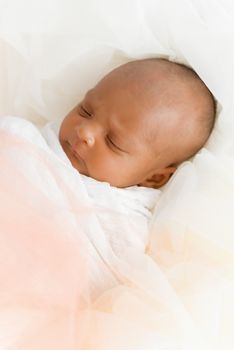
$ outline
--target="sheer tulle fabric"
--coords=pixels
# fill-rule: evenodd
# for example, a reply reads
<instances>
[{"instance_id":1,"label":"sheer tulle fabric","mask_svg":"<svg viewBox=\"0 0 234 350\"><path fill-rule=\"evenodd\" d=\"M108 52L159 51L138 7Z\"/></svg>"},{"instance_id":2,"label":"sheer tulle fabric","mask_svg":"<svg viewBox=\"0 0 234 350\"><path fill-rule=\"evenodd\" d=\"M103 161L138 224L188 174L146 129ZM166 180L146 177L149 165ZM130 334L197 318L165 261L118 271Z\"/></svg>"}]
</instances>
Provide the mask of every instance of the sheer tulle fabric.
<instances>
[{"instance_id":1,"label":"sheer tulle fabric","mask_svg":"<svg viewBox=\"0 0 234 350\"><path fill-rule=\"evenodd\" d=\"M30 157L34 158L34 164L40 166L40 162L48 162L49 155L32 145L28 144L1 130L0 135L0 160L1 164L0 179L1 202L0 209L0 230L1 252L0 277L1 284L0 295L0 344L3 349L49 349L79 348L81 337L78 339L74 338L76 328L85 331L85 322L79 322L78 317L81 309L88 306L89 298L87 287L87 263L85 255L86 244L79 227L74 225L70 213L62 205L61 201L57 204L55 200L51 199L24 176L22 169L26 165L26 161L30 162ZM84 207L76 207L78 215L88 216L89 210ZM12 152L22 161L21 167L17 166L11 156ZM58 176L58 182L62 183ZM71 211L73 206L71 201Z\"/></svg>"}]
</instances>

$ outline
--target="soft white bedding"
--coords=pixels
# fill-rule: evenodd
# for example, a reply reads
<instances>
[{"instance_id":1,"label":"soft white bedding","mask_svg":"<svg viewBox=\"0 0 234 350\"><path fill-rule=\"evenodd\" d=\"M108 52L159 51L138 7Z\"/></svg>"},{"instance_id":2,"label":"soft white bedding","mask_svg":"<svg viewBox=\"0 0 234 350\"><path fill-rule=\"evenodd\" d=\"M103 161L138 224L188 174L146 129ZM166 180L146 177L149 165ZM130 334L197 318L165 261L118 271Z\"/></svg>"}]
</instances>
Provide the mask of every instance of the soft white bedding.
<instances>
[{"instance_id":1,"label":"soft white bedding","mask_svg":"<svg viewBox=\"0 0 234 350\"><path fill-rule=\"evenodd\" d=\"M1 146L1 179L1 224L9 228L0 232L7 233L1 254L1 280L5 283L0 300L0 343L2 347L17 350L51 349L154 350L208 350L233 349L234 281L234 221L233 217L234 199L234 105L233 101L234 81L234 7L232 0L128 0L46 1L13 0L1 3L0 20L0 115L21 115L42 126L51 121L62 118L95 82L113 67L130 60L144 57L163 56L189 65L200 75L218 101L218 115L214 131L209 141L194 159L183 164L162 191L157 201L153 218L150 223L150 238L146 245L148 254L144 254L145 234L139 231L136 244L134 232L129 229L129 236L113 234L114 242L108 240L96 212L90 212L90 194L92 190L92 181L80 178L66 167L58 146L51 150L44 138L30 125L24 128L25 142L19 146L17 139L6 137L0 138ZM34 129L35 148L29 148L26 140ZM94 199L100 204L102 199L96 191ZM6 220L10 211L14 213L14 220ZM87 302L89 291L95 302ZM114 194L107 185L103 185L110 195ZM33 182L27 182L29 171ZM138 228L138 221L130 222ZM80 303L86 307L81 313ZM135 242L137 249L129 248Z\"/></svg>"},{"instance_id":2,"label":"soft white bedding","mask_svg":"<svg viewBox=\"0 0 234 350\"><path fill-rule=\"evenodd\" d=\"M78 209L84 207L84 218L80 213L79 215L86 226L87 222L85 209L87 206L93 211L97 224L91 227L92 231L92 243L100 256L102 256L102 250L106 247L121 259L127 254L129 250L144 253L149 239L149 223L152 216L153 209L160 195L160 190L156 190L147 188L132 187L124 189L115 188L106 183L97 181L80 174L77 170L73 168L70 162L59 143L58 137L58 133L60 122L49 123L40 129L36 127L30 122L21 118L10 116L0 117L0 130L8 135L13 135L15 140L19 142L18 152L14 152L14 146L9 145L1 150L3 157L9 157L16 173L23 174L24 178L31 183L36 190L43 193L49 202L54 202L59 206L64 208L64 211L69 211L67 186L72 192L76 200L75 204ZM94 273L91 276L91 287L96 297L102 291L111 285L105 275L105 268L100 267L100 271L96 270L92 265L99 266L94 256L91 265L91 269ZM33 158L28 156L27 151L31 146L35 146L40 149L49 154L53 161L51 164L47 161L38 163L37 157ZM101 244L100 234L95 235L96 225L102 233L103 244ZM62 181L66 187L57 184L57 178L58 174L62 179ZM26 148L20 148L20 141L25 141ZM15 213L10 213L13 217ZM100 240L100 243L94 243ZM35 202L35 206L39 205Z\"/></svg>"},{"instance_id":3,"label":"soft white bedding","mask_svg":"<svg viewBox=\"0 0 234 350\"><path fill-rule=\"evenodd\" d=\"M155 323L159 315L155 314L159 298L175 297L155 263L144 252L147 239L149 212L161 191L134 188L121 190L112 188L108 184L97 183L80 175L67 161L52 130L48 125L41 132L28 121L14 117L2 117L0 123L0 160L2 168L0 175L1 206L0 215L1 260L0 271L1 288L0 293L0 343L3 348L16 349L31 349L56 347L56 349L72 348L74 342L77 349L109 348L111 339L116 339L112 347L117 349L127 342L129 334L139 328L141 340L131 339L129 346L141 348L148 344L153 347L156 341L165 342L164 338L150 329L152 320L148 320L148 307ZM175 306L170 302L173 314ZM51 149L52 143L57 151ZM110 194L113 201L110 206ZM181 318L181 312L175 318Z\"/></svg>"}]
</instances>

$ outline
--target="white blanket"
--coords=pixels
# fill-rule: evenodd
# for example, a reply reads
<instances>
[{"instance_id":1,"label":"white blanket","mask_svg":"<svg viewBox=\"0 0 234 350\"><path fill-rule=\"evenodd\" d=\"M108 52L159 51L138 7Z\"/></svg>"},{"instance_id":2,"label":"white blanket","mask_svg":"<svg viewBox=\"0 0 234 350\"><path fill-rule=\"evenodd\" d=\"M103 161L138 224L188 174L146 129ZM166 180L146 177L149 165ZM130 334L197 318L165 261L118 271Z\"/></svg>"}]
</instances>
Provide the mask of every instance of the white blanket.
<instances>
[{"instance_id":1,"label":"white blanket","mask_svg":"<svg viewBox=\"0 0 234 350\"><path fill-rule=\"evenodd\" d=\"M87 230L87 237L91 236L90 238L98 253L102 258L103 252L107 248L120 258L124 257L130 251L138 251L144 253L147 244L149 239L149 222L152 216L152 212L158 199L161 191L147 188L134 186L126 189L121 189L110 186L108 183L100 182L79 174L77 170L73 168L69 160L63 150L59 142L58 137L59 122L55 123L49 123L40 130L30 122L21 118L8 116L0 118L0 130L10 135L14 135L19 144L21 140L27 142L28 146L32 145L49 153L53 160L53 167L48 168L48 164L42 161L38 165L38 158L33 159L27 155L27 149L18 147L18 152L14 152L14 146L4 147L4 156L9 156L16 173L19 172L39 191L45 195L49 201L56 202L56 205L63 207L65 211L69 211L69 200L67 189L57 184L57 176L59 175L65 185L73 194L79 208L88 206L92 208L96 223ZM105 276L106 266L100 266L100 271L96 268L98 264L95 255L91 265L91 288L96 295L111 285L110 281L115 280L111 275L109 279ZM86 214L84 212L83 224L87 226ZM95 233L98 229L101 233Z\"/></svg>"},{"instance_id":2,"label":"white blanket","mask_svg":"<svg viewBox=\"0 0 234 350\"><path fill-rule=\"evenodd\" d=\"M227 338L230 345L232 331L229 327L234 305L232 296L234 287L233 254L228 247L231 243L230 229L233 221L227 212L226 240L219 237L218 220L214 221L216 233L211 223L205 228L206 218L193 223L193 207L191 201L197 188L198 190L194 209L199 202L205 204L200 210L210 212L205 205L219 208L213 193L213 205L209 197L201 196L201 187L190 175L190 171L203 174L206 166L198 156L193 163L188 162L182 165L160 198L160 191L132 188L121 190L82 176L72 167L59 144L55 129L49 124L40 131L30 122L16 117L4 117L0 123L0 160L1 164L0 181L1 200L0 215L1 264L0 269L1 288L0 293L0 343L3 349L25 350L44 349L115 349L146 349L165 348L182 350L193 349L213 349ZM144 253L148 232L147 227L151 209L156 201L155 221L151 226L152 237L148 250L153 259ZM213 339L213 327L220 329L217 338ZM217 198L227 198L227 193L221 192ZM187 201L186 221L182 215ZM193 179L193 188L187 188ZM176 201L171 201L172 193ZM226 211L228 206L223 202Z\"/></svg>"},{"instance_id":3,"label":"white blanket","mask_svg":"<svg viewBox=\"0 0 234 350\"><path fill-rule=\"evenodd\" d=\"M151 278L159 278L150 271L155 269L154 264L144 253L148 232L148 223L150 212L160 192L144 188L117 189L79 175L66 158L55 134L48 124L41 132L30 122L16 117L5 117L0 120L0 159L1 163L0 182L1 199L0 216L1 261L0 272L1 287L0 296L0 343L3 348L7 346L12 349L34 349L38 348L49 349L51 340L55 348L68 349L74 341L79 342L82 349L90 349L96 336L96 316L101 321L106 301L102 304L101 299L108 291L119 304L121 288L127 288L123 295L133 288L142 292L153 287ZM77 335L71 330L79 324ZM149 339L147 330L143 343ZM83 332L88 332L87 337L82 339ZM97 311L101 302L103 311ZM102 340L100 345L95 344L102 349ZM116 347L119 341L116 337ZM111 324L107 319L103 321Z\"/></svg>"}]
</instances>

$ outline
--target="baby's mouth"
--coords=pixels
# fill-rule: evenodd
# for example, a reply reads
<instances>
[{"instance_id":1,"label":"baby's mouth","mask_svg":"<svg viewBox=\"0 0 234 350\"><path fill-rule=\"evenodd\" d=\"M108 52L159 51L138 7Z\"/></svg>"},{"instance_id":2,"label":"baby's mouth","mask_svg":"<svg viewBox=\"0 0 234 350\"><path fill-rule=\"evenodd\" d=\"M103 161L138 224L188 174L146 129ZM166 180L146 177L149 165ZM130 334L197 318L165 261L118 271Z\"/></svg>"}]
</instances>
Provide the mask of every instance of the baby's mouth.
<instances>
[{"instance_id":1,"label":"baby's mouth","mask_svg":"<svg viewBox=\"0 0 234 350\"><path fill-rule=\"evenodd\" d=\"M77 151L78 150L74 149L74 147L69 144L69 146L71 150L71 151L77 159L83 162L85 161L83 159Z\"/></svg>"},{"instance_id":2,"label":"baby's mouth","mask_svg":"<svg viewBox=\"0 0 234 350\"><path fill-rule=\"evenodd\" d=\"M78 149L73 146L67 141L66 143L70 152L72 155L81 166L86 168L85 162L83 158L81 156L77 150Z\"/></svg>"}]
</instances>

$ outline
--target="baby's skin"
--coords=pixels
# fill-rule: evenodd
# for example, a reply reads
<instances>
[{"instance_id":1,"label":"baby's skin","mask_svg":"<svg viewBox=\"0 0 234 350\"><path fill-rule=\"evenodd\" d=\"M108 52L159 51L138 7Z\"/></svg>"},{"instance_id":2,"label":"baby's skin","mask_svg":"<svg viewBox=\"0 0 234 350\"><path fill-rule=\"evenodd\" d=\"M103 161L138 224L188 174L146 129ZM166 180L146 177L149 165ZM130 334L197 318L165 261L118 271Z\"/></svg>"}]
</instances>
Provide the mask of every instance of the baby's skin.
<instances>
[{"instance_id":1,"label":"baby's skin","mask_svg":"<svg viewBox=\"0 0 234 350\"><path fill-rule=\"evenodd\" d=\"M195 72L185 66L170 62L164 59L146 59L131 62L117 68L104 77L96 86L87 92L83 100L71 110L62 122L59 133L59 139L63 149L74 167L81 173L100 181L105 181L116 187L127 187L135 185L158 188L166 183L181 162L193 156L206 142L214 125L215 107L214 100L209 90Z\"/></svg>"}]
</instances>

